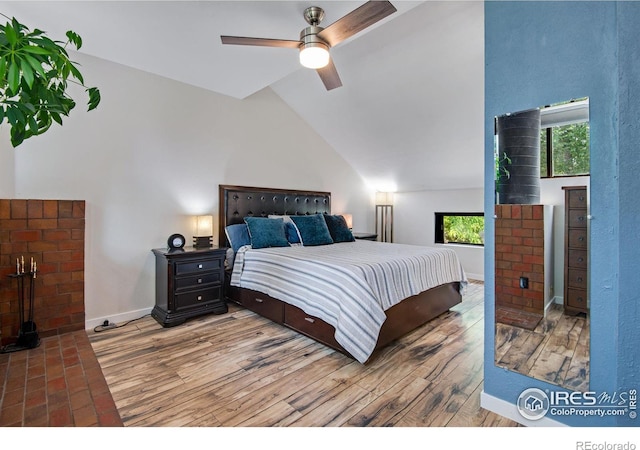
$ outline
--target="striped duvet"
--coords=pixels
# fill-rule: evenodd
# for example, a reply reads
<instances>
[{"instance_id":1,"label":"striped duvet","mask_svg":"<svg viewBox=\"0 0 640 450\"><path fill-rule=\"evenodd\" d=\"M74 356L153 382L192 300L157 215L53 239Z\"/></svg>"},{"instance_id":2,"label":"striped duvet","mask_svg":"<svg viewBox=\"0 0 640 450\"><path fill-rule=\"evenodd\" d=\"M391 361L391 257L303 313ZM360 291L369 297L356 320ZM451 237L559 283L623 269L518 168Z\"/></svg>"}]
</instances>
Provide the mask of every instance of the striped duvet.
<instances>
[{"instance_id":1,"label":"striped duvet","mask_svg":"<svg viewBox=\"0 0 640 450\"><path fill-rule=\"evenodd\" d=\"M384 311L406 298L440 285L452 282L461 282L461 289L467 284L466 276L455 252L450 249L357 240L357 241L310 247L297 246L277 248L251 249L250 245L239 249L235 257L231 285L259 291L295 306L329 323L336 329L335 338L352 356L363 364L374 350L380 329L386 317Z\"/></svg>"}]
</instances>

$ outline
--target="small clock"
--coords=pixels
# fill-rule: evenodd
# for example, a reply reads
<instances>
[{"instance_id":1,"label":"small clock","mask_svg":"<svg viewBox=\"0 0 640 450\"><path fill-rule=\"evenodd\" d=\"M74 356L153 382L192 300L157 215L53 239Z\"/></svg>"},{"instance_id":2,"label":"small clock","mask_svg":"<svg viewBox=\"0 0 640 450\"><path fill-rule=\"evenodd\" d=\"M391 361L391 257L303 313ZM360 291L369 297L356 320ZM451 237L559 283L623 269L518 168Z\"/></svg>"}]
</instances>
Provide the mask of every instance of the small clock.
<instances>
[{"instance_id":1,"label":"small clock","mask_svg":"<svg viewBox=\"0 0 640 450\"><path fill-rule=\"evenodd\" d=\"M172 234L168 239L167 243L170 250L182 249L184 246L186 241L184 236L180 234Z\"/></svg>"}]
</instances>

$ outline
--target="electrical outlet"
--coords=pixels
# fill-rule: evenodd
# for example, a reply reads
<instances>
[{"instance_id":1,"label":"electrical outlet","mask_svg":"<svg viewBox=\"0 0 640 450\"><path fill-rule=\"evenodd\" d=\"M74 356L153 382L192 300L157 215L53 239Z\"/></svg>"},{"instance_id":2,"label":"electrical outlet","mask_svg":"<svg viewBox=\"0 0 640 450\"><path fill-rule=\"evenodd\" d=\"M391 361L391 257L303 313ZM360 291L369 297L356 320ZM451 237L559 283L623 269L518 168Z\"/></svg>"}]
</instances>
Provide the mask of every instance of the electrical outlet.
<instances>
[{"instance_id":1,"label":"electrical outlet","mask_svg":"<svg viewBox=\"0 0 640 450\"><path fill-rule=\"evenodd\" d=\"M529 279L526 277L520 277L519 281L519 285L521 289L528 289L529 287Z\"/></svg>"},{"instance_id":2,"label":"electrical outlet","mask_svg":"<svg viewBox=\"0 0 640 450\"><path fill-rule=\"evenodd\" d=\"M114 323L112 323L108 320L104 320L102 325L102 329L107 329L116 328L116 324Z\"/></svg>"}]
</instances>

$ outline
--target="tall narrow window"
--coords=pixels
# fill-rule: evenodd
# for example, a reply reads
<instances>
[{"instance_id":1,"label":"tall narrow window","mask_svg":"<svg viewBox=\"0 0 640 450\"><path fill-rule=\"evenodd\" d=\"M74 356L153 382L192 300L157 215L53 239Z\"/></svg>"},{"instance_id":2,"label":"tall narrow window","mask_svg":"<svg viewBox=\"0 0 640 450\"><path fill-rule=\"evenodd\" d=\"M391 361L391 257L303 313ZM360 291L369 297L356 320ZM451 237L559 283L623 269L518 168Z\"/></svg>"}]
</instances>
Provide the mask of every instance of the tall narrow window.
<instances>
[{"instance_id":1,"label":"tall narrow window","mask_svg":"<svg viewBox=\"0 0 640 450\"><path fill-rule=\"evenodd\" d=\"M466 213L435 213L435 243L454 243L459 244L484 245L484 213Z\"/></svg>"},{"instance_id":2,"label":"tall narrow window","mask_svg":"<svg viewBox=\"0 0 640 450\"><path fill-rule=\"evenodd\" d=\"M572 101L546 107L541 109L541 153L540 176L544 178L587 175L590 171L589 100L585 98L576 101Z\"/></svg>"}]
</instances>

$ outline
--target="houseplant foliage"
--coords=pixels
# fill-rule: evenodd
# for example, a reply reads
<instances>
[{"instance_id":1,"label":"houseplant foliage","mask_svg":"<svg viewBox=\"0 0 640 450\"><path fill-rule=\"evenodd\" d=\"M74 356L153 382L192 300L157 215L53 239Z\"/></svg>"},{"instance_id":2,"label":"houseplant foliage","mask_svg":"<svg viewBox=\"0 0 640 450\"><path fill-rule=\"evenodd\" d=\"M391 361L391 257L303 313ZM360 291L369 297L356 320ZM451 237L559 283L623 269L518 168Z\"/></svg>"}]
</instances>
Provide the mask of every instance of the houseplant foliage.
<instances>
[{"instance_id":1,"label":"houseplant foliage","mask_svg":"<svg viewBox=\"0 0 640 450\"><path fill-rule=\"evenodd\" d=\"M76 105L74 101L67 93L68 82L72 82L84 87L88 95L88 111L95 109L100 101L100 91L95 87L85 87L82 75L76 66L69 58L66 48L69 44L80 50L82 43L81 37L72 31L66 32L67 42L55 41L47 37L43 31L36 29L32 31L15 19L7 19L7 23L0 25L0 126L6 121L10 126L11 145L15 148L26 139L46 132L54 122L62 125L62 116L67 116Z\"/></svg>"}]
</instances>

